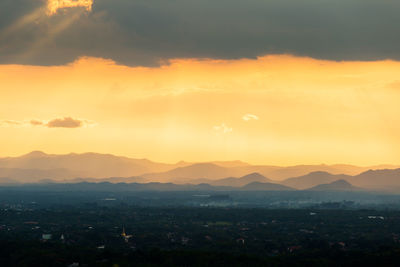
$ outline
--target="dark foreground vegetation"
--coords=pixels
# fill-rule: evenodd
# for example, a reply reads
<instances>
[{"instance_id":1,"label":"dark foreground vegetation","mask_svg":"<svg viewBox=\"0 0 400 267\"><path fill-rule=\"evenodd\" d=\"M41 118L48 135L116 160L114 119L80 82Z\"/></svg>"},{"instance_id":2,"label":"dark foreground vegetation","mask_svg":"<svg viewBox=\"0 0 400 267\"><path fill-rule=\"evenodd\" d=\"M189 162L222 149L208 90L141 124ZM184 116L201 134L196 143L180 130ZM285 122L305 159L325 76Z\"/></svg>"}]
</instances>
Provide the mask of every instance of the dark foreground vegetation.
<instances>
[{"instance_id":1,"label":"dark foreground vegetation","mask_svg":"<svg viewBox=\"0 0 400 267\"><path fill-rule=\"evenodd\" d=\"M88 194L80 197L73 193L54 194L50 193L14 192L7 201L7 192L0 196L0 266L398 266L400 262L400 209L362 208L353 202L349 203L344 199L338 203L329 202L305 208L262 208L258 205L241 207L231 206L216 207L211 205L199 206L185 205L184 197L177 195L169 205L155 205L157 198L164 199L158 195L150 192L149 205L142 199L140 203L115 199L105 193ZM226 203L228 196L219 196L212 197L212 203ZM179 199L183 201L181 206L177 203ZM62 195L62 201L56 198Z\"/></svg>"},{"instance_id":2,"label":"dark foreground vegetation","mask_svg":"<svg viewBox=\"0 0 400 267\"><path fill-rule=\"evenodd\" d=\"M400 249L383 248L379 250L371 252L355 251L342 251L335 249L326 250L322 249L316 250L308 250L293 254L287 254L275 256L260 256L248 254L241 254L201 250L159 250L155 249L147 251L124 251L112 249L106 249L102 251L83 247L55 245L36 242L4 242L2 241L0 245L1 251L0 253L1 257L0 262L1 266L114 266L207 266L397 266L400 261Z\"/></svg>"}]
</instances>

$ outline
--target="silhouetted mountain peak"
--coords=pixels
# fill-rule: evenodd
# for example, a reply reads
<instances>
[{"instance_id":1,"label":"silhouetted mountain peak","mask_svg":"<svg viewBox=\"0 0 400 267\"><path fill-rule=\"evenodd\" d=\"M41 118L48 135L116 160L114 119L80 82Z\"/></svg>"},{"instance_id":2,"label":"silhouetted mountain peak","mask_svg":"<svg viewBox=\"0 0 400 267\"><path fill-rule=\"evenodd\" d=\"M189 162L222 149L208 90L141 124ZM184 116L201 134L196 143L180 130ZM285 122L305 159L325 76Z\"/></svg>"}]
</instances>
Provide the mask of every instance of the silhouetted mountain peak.
<instances>
[{"instance_id":1,"label":"silhouetted mountain peak","mask_svg":"<svg viewBox=\"0 0 400 267\"><path fill-rule=\"evenodd\" d=\"M23 157L30 158L34 158L45 157L49 155L41 151L33 151L27 154L23 155Z\"/></svg>"},{"instance_id":2,"label":"silhouetted mountain peak","mask_svg":"<svg viewBox=\"0 0 400 267\"><path fill-rule=\"evenodd\" d=\"M322 184L326 184L342 179L346 179L350 178L350 176L344 175L334 175L327 172L321 171L316 171L303 176L291 178L287 179L282 182L282 184L299 189L304 189L311 188L318 185Z\"/></svg>"}]
</instances>

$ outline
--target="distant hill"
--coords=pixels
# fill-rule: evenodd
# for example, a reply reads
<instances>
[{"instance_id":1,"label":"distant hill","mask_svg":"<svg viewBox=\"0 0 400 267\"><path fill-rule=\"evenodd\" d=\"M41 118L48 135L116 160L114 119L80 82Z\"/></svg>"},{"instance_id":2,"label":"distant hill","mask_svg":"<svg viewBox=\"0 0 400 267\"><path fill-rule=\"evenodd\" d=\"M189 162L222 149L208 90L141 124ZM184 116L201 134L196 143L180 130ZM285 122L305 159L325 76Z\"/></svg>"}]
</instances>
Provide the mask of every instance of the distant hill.
<instances>
[{"instance_id":1,"label":"distant hill","mask_svg":"<svg viewBox=\"0 0 400 267\"><path fill-rule=\"evenodd\" d=\"M3 169L3 173L0 172L0 176L6 175L6 177L16 179L25 180L32 175L32 179L36 178L60 180L79 177L103 178L112 177L127 177L138 176L141 174L151 172L161 172L185 165L185 163L175 164L168 164L153 162L146 159L133 159L125 157L120 157L108 154L103 154L93 153L57 155L47 154L39 151L35 151L19 157L0 158L0 169ZM39 175L43 172L43 176Z\"/></svg>"},{"instance_id":2,"label":"distant hill","mask_svg":"<svg viewBox=\"0 0 400 267\"><path fill-rule=\"evenodd\" d=\"M225 186L240 187L248 184L252 182L274 182L258 173L252 173L239 178L231 177L215 180L207 179L197 179L189 181L189 183L194 184L206 183L215 186Z\"/></svg>"},{"instance_id":3,"label":"distant hill","mask_svg":"<svg viewBox=\"0 0 400 267\"><path fill-rule=\"evenodd\" d=\"M70 179L79 175L79 172L75 172L67 169L31 169L9 168L0 168L0 176L15 181L15 182L28 183L36 182L45 179ZM3 183L0 179L0 184Z\"/></svg>"},{"instance_id":4,"label":"distant hill","mask_svg":"<svg viewBox=\"0 0 400 267\"><path fill-rule=\"evenodd\" d=\"M395 190L400 192L400 169L384 169L382 170L370 170L355 176L349 178L348 181L354 185L370 189L384 189Z\"/></svg>"},{"instance_id":5,"label":"distant hill","mask_svg":"<svg viewBox=\"0 0 400 267\"><path fill-rule=\"evenodd\" d=\"M162 181L172 181L170 180L185 182L195 179L205 178L210 179L219 179L233 176L234 172L229 168L222 167L216 164L212 163L198 163L192 165L176 168L172 170L166 172L160 173L154 173L142 175L143 177L151 180Z\"/></svg>"},{"instance_id":6,"label":"distant hill","mask_svg":"<svg viewBox=\"0 0 400 267\"><path fill-rule=\"evenodd\" d=\"M308 189L306 190L313 191L358 191L362 189L354 186L345 180L336 180L336 181L326 184L321 184Z\"/></svg>"},{"instance_id":7,"label":"distant hill","mask_svg":"<svg viewBox=\"0 0 400 267\"><path fill-rule=\"evenodd\" d=\"M248 173L257 172L271 179L279 181L289 178L303 176L316 171L326 172L331 174L335 174L357 175L370 169L393 169L398 168L398 166L386 165L381 165L365 167L361 167L352 165L342 164L328 165L323 164L319 165L300 165L284 167L274 166L255 165L243 166L232 168L235 172L235 177L243 176Z\"/></svg>"},{"instance_id":8,"label":"distant hill","mask_svg":"<svg viewBox=\"0 0 400 267\"><path fill-rule=\"evenodd\" d=\"M292 178L287 179L281 182L281 184L292 187L298 189L305 189L314 187L321 184L328 184L338 180L344 180L354 186L371 190L382 190L400 192L400 169L385 169L381 170L370 170L354 176L344 175L334 175L329 173L323 172L314 172L303 176Z\"/></svg>"},{"instance_id":9,"label":"distant hill","mask_svg":"<svg viewBox=\"0 0 400 267\"><path fill-rule=\"evenodd\" d=\"M38 151L34 151L28 154L18 157L0 158L0 176L5 181L13 181L23 183L30 183L45 180L50 180L56 182L75 182L79 181L96 182L108 181L113 183L124 182L164 182L170 182L178 184L193 183L205 183L216 186L230 186L239 187L252 182L273 182L280 181L281 184L299 189L309 188L322 183L329 183L339 179L344 179L357 186L369 188L386 187L393 185L400 187L400 183L396 172L390 172L394 166L384 166L391 169L372 172L368 172L368 169L376 169L381 166L361 167L343 164L331 165L301 165L284 167L263 165L253 165L240 161L217 161L201 163L193 163L181 161L175 164L168 164L155 162L145 159L135 159L107 154L92 153L56 155ZM376 175L382 179L375 179ZM353 179L348 175L354 175Z\"/></svg>"},{"instance_id":10,"label":"distant hill","mask_svg":"<svg viewBox=\"0 0 400 267\"><path fill-rule=\"evenodd\" d=\"M241 167L250 166L250 164L237 160L235 161L216 161L208 162L222 167L228 168Z\"/></svg>"},{"instance_id":11,"label":"distant hill","mask_svg":"<svg viewBox=\"0 0 400 267\"><path fill-rule=\"evenodd\" d=\"M246 185L240 188L241 190L248 191L289 191L296 190L290 187L278 184L272 183L253 182L251 183Z\"/></svg>"},{"instance_id":12,"label":"distant hill","mask_svg":"<svg viewBox=\"0 0 400 267\"><path fill-rule=\"evenodd\" d=\"M167 190L171 191L190 190L226 190L269 191L277 190L284 191L298 189L316 191L355 191L361 188L367 190L400 192L400 169L393 170L384 170L368 171L356 176L340 175L334 175L324 172L314 172L307 175L287 179L280 184L275 183L258 173L254 173L238 178L227 178L212 180L208 180L211 184L202 182L197 184L178 184L167 182L148 182L148 178L138 177L117 177L100 179L96 178L80 178L61 180L56 180L43 177L52 175L52 170L16 170L19 174L20 180L0 176L0 184L9 185L24 183L29 184L35 188L40 188L40 186L49 186L53 189L94 190L128 191L143 190ZM222 167L211 164L198 164L195 166L191 166L179 168L173 170L183 170L183 173L189 169L194 168L204 168L203 171L209 170L211 165L211 170L225 170ZM4 174L15 171L14 169L0 169ZM174 172L167 174L175 175ZM200 182L205 179L199 179Z\"/></svg>"},{"instance_id":13,"label":"distant hill","mask_svg":"<svg viewBox=\"0 0 400 267\"><path fill-rule=\"evenodd\" d=\"M361 167L350 165L341 164L333 165L302 165L285 167L261 165L251 165L239 162L228 162L225 164L218 162L211 162L209 163L195 163L172 170L166 172L146 174L142 176L157 181L168 181L181 183L190 182L195 179L204 179L203 182L207 182L210 180L222 179L228 177L241 177L251 173L258 173L275 181L282 181L289 178L304 176L314 172L322 172L334 175L346 174L347 175L357 175L370 169L379 169L381 166ZM310 186L310 187L319 184L317 183ZM340 179L338 176L335 180ZM390 166L394 168L396 166Z\"/></svg>"},{"instance_id":14,"label":"distant hill","mask_svg":"<svg viewBox=\"0 0 400 267\"><path fill-rule=\"evenodd\" d=\"M303 176L291 178L285 180L280 183L284 185L298 189L302 189L301 190L313 187L321 184L325 184L333 182L337 180L347 180L352 176L344 175L335 175L325 172L317 171L319 172L313 172Z\"/></svg>"},{"instance_id":15,"label":"distant hill","mask_svg":"<svg viewBox=\"0 0 400 267\"><path fill-rule=\"evenodd\" d=\"M125 157L115 156L110 154L88 153L78 154L74 153L62 155L49 154L39 151L35 151L18 157L12 157L0 158L0 177L4 177L22 182L33 182L38 180L49 179L57 181L68 179L74 179L78 177L85 178L131 177L137 177L143 174L156 173L163 173L178 168L194 165L197 163L192 163L181 161L175 164L168 164L155 162L145 159L134 159ZM246 166L249 164L239 161L217 161L213 163L201 163L198 165L210 165L219 167L222 170L238 167ZM221 174L220 178L231 176ZM230 173L228 170L223 173ZM196 171L196 168L192 168ZM212 170L212 173L216 170ZM199 176L191 175L197 177Z\"/></svg>"}]
</instances>

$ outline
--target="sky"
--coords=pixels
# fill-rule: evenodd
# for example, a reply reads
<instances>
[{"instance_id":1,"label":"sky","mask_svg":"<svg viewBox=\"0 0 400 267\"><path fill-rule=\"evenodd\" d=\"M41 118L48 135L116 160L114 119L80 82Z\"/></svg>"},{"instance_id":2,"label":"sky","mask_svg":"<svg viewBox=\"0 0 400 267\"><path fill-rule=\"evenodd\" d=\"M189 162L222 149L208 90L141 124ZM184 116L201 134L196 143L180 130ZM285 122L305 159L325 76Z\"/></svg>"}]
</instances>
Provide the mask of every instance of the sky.
<instances>
[{"instance_id":1,"label":"sky","mask_svg":"<svg viewBox=\"0 0 400 267\"><path fill-rule=\"evenodd\" d=\"M247 1L225 0L163 0L51 0L2 0L0 6L0 156L17 156L33 150L42 150L49 153L91 152L108 153L165 162L224 160L241 160L256 164L291 165L297 164L344 163L360 165L399 164L400 152L400 30L399 1L341 0L336 1L318 0L251 0Z\"/></svg>"}]
</instances>

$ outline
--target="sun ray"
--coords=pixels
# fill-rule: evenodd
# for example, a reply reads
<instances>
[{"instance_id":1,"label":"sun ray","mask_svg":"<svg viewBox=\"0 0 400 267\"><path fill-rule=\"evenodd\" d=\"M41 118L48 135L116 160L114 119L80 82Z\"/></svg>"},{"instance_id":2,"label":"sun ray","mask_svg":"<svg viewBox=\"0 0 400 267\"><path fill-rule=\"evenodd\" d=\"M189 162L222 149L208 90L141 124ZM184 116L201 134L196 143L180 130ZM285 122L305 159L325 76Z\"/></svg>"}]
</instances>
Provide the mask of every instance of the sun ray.
<instances>
[{"instance_id":1,"label":"sun ray","mask_svg":"<svg viewBox=\"0 0 400 267\"><path fill-rule=\"evenodd\" d=\"M77 20L82 13L81 12L77 12L71 16L63 18L62 20L55 24L51 26L46 36L41 37L41 38L34 42L32 44L29 49L19 55L18 59L20 60L29 58L33 56L37 50L52 41L58 35L71 25L73 22Z\"/></svg>"},{"instance_id":2,"label":"sun ray","mask_svg":"<svg viewBox=\"0 0 400 267\"><path fill-rule=\"evenodd\" d=\"M30 13L22 17L9 26L4 29L4 30L0 32L0 40L7 38L12 33L21 29L27 25L32 23L38 20L44 13L44 12L43 8L38 8L36 9Z\"/></svg>"}]
</instances>

